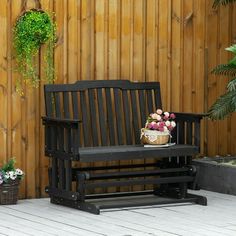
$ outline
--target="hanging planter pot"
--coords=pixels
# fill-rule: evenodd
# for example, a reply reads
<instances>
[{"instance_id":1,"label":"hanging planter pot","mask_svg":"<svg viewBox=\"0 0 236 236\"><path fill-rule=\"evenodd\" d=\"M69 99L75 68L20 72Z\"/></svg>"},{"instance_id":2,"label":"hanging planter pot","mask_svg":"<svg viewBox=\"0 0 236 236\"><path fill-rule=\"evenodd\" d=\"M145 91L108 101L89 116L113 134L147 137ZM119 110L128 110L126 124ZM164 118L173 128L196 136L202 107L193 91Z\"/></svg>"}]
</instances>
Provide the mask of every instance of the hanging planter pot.
<instances>
[{"instance_id":1,"label":"hanging planter pot","mask_svg":"<svg viewBox=\"0 0 236 236\"><path fill-rule=\"evenodd\" d=\"M22 81L34 87L38 87L41 79L37 69L36 58L39 53L41 47L44 43L46 46L46 51L44 56L45 68L45 76L44 80L48 83L52 83L54 80L54 75L53 52L54 48L56 39L55 34L55 25L49 14L40 9L30 9L32 10L25 11L22 15L18 17L13 30L13 45L15 53L17 70L23 78L17 79L16 84L16 88L18 92L22 94Z\"/></svg>"}]
</instances>

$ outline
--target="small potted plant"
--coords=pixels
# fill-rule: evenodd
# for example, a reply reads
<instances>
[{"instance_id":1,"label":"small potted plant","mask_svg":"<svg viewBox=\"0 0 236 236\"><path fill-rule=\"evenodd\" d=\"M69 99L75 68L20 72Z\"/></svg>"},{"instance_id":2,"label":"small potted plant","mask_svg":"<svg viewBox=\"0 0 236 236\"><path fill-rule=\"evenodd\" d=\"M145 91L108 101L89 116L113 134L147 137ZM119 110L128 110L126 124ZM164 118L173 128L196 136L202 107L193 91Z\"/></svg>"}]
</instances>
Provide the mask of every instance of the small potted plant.
<instances>
[{"instance_id":1,"label":"small potted plant","mask_svg":"<svg viewBox=\"0 0 236 236\"><path fill-rule=\"evenodd\" d=\"M169 139L171 135L171 131L173 130L176 125L175 120L174 122L175 117L175 113L164 112L160 109L157 109L156 112L150 114L148 117L144 128L141 129L141 141L145 144L150 144L159 145L168 143Z\"/></svg>"},{"instance_id":2,"label":"small potted plant","mask_svg":"<svg viewBox=\"0 0 236 236\"><path fill-rule=\"evenodd\" d=\"M24 174L22 170L18 168L15 168L15 159L13 158L8 161L8 162L4 164L2 168L0 168L0 205L12 204L16 204L18 199L18 193L20 181L23 178Z\"/></svg>"}]
</instances>

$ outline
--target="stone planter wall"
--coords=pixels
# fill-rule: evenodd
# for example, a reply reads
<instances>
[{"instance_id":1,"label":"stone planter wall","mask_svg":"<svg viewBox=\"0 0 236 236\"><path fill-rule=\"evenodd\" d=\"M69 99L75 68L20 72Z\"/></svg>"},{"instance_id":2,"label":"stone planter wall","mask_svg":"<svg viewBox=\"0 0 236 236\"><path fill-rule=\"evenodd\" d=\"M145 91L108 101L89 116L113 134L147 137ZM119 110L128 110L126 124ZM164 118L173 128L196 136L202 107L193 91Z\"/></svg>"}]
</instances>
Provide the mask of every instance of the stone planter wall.
<instances>
[{"instance_id":1,"label":"stone planter wall","mask_svg":"<svg viewBox=\"0 0 236 236\"><path fill-rule=\"evenodd\" d=\"M236 160L236 157L230 157L222 158L218 157L220 158L209 158L197 159L193 160L193 164L197 166L198 172L197 177L196 179L197 183L201 189L223 193L236 195L236 165L231 165L227 164L229 161Z\"/></svg>"}]
</instances>

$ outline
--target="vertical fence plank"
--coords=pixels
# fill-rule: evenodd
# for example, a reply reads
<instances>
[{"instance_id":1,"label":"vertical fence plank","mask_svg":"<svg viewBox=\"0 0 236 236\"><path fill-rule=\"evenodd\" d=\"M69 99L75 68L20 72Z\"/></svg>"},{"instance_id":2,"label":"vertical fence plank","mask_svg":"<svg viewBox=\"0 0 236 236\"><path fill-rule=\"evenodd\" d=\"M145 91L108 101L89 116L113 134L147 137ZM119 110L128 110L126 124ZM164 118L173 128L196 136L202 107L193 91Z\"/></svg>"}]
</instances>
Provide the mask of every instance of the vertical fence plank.
<instances>
[{"instance_id":1,"label":"vertical fence plank","mask_svg":"<svg viewBox=\"0 0 236 236\"><path fill-rule=\"evenodd\" d=\"M171 31L172 35L171 36L173 40L172 41L172 55L171 76L171 94L172 92L171 101L171 110L176 111L180 111L181 109L181 104L180 100L182 95L181 92L181 69L182 65L181 63L182 49L183 51L182 44L182 24L181 20L182 16L181 5L181 0L175 0L177 1L172 1L172 27ZM162 101L165 98L163 97Z\"/></svg>"},{"instance_id":2,"label":"vertical fence plank","mask_svg":"<svg viewBox=\"0 0 236 236\"><path fill-rule=\"evenodd\" d=\"M212 4L209 0L206 5L207 18L206 25L206 36L208 51L208 104L208 108L212 105L215 100L217 96L217 90L216 83L217 85L216 76L212 74L211 75L211 71L219 62L217 59L218 52L217 48L218 44L218 22L219 24L218 17L218 11L216 10L212 10ZM217 154L218 150L217 144L218 140L217 133L217 122L208 121L208 134L207 138L208 144L208 154L211 155Z\"/></svg>"},{"instance_id":3,"label":"vertical fence plank","mask_svg":"<svg viewBox=\"0 0 236 236\"><path fill-rule=\"evenodd\" d=\"M222 7L220 8L219 17L219 40L218 44L219 52L219 61L218 59L219 64L224 64L228 62L228 61L229 54L232 59L233 55L233 54L226 51L225 48L229 46L231 42L230 41L230 31L229 33L230 27L229 29L230 22L229 24L230 16L230 6L225 6L227 7ZM228 151L228 129L227 125L228 125L229 120L228 118L218 122L218 153L220 155L222 155ZM226 87L228 82L228 78L222 76L221 78L217 78L217 95L219 96L225 93L226 91Z\"/></svg>"},{"instance_id":4,"label":"vertical fence plank","mask_svg":"<svg viewBox=\"0 0 236 236\"><path fill-rule=\"evenodd\" d=\"M8 26L7 24L9 23L8 18L9 7L10 7L6 0L2 2L3 6L1 11L0 12L0 26L1 24L0 33L1 36L0 41L0 78L1 78L0 83L0 105L1 103L0 110L0 148L1 146L0 153L0 165L4 163L6 160L8 155L7 150L8 152L7 144L8 122L8 114L7 110L8 100L8 76L7 78L8 70L8 62L10 62L10 58L8 58L8 48L9 50L8 43Z\"/></svg>"}]
</instances>

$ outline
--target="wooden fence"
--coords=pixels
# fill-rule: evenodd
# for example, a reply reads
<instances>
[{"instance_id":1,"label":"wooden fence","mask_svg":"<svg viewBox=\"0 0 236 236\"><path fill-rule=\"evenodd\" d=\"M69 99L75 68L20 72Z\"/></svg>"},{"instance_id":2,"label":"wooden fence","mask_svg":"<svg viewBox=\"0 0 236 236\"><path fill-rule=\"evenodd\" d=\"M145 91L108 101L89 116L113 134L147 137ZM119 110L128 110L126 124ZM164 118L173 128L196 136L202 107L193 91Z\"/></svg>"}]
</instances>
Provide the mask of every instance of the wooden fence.
<instances>
[{"instance_id":1,"label":"wooden fence","mask_svg":"<svg viewBox=\"0 0 236 236\"><path fill-rule=\"evenodd\" d=\"M213 0L40 0L42 7L45 11L54 12L57 25L58 42L55 51L55 67L57 83L72 83L78 80L125 79L136 81L161 81L163 105L166 110L190 112L206 112L216 98L225 91L227 78L219 78L209 73L216 64L227 62L230 56L224 49L233 43L236 38L236 4L213 10L212 5ZM48 161L44 154L44 143L43 130L40 117L44 114L43 84L37 89L24 88L26 94L21 98L15 91L15 80L19 75L14 72L15 62L12 47L12 28L25 3L28 10L35 7L35 0L1 0L0 7L0 131L0 165L12 156L16 157L18 166L27 173L21 187L21 197L27 198L44 196L44 188L47 183L47 171ZM211 155L217 155L236 154L236 124L235 115L221 122L205 121L202 131L202 154ZM44 76L44 69L41 65L43 57L38 58L38 68L41 76Z\"/></svg>"}]
</instances>

